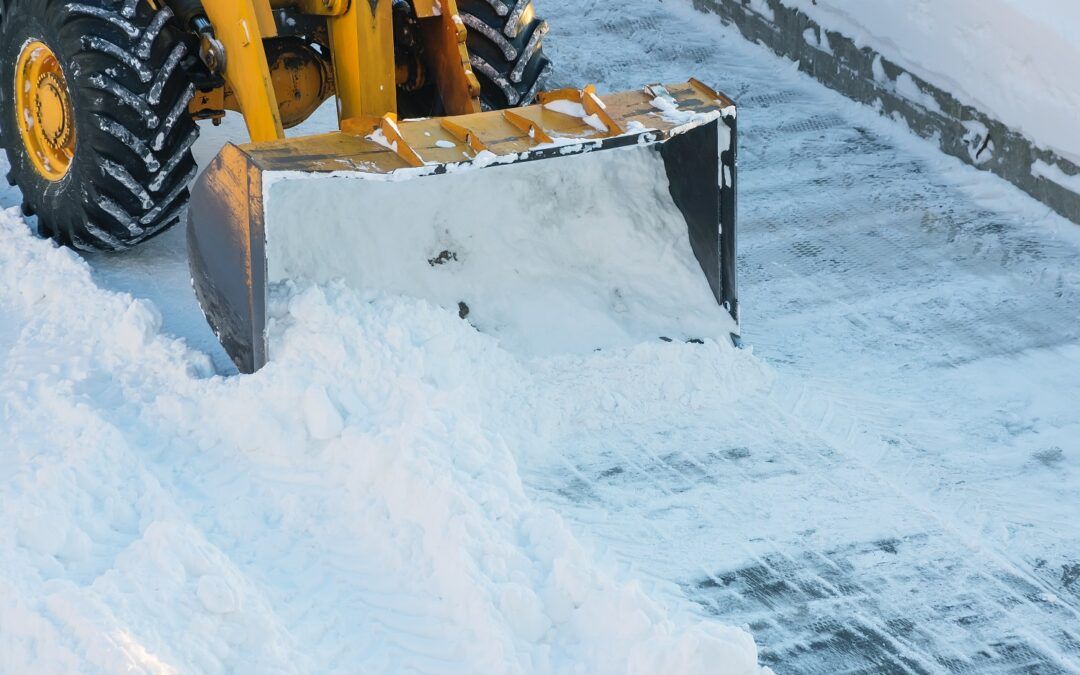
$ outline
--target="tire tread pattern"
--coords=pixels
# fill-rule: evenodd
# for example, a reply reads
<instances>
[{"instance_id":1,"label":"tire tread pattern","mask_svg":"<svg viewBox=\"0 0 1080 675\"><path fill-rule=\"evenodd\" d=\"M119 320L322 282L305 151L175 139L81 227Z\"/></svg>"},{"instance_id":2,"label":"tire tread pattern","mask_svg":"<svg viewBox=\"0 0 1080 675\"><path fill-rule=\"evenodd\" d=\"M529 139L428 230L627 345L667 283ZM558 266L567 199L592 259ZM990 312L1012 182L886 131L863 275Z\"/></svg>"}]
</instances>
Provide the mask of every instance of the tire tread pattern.
<instances>
[{"instance_id":1,"label":"tire tread pattern","mask_svg":"<svg viewBox=\"0 0 1080 675\"><path fill-rule=\"evenodd\" d=\"M64 179L78 182L67 190L75 198L61 210L38 203L48 198L22 185L26 206L39 213L39 231L82 250L117 251L128 249L176 224L189 197L188 187L198 171L191 150L199 130L186 111L195 90L180 64L189 50L185 42L174 40L167 27L173 14L166 4L155 10L146 0L12 0L8 10L63 12L58 29L62 58L77 109L76 163L83 165ZM19 171L8 178L18 182Z\"/></svg>"},{"instance_id":2,"label":"tire tread pattern","mask_svg":"<svg viewBox=\"0 0 1080 675\"><path fill-rule=\"evenodd\" d=\"M468 44L472 66L481 84L483 105L490 110L531 104L553 70L551 64L543 50L543 40L548 31L548 23L529 11L533 0L459 0L458 7L468 32Z\"/></svg>"}]
</instances>

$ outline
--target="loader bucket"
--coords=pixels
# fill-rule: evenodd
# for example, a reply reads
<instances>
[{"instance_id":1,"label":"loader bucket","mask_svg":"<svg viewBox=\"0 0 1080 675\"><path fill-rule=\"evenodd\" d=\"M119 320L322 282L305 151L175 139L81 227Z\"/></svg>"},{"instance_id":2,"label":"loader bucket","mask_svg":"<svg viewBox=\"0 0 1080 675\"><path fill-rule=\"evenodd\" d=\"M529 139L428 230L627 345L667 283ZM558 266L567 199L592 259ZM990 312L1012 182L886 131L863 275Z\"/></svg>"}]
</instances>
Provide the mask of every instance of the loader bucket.
<instances>
[{"instance_id":1,"label":"loader bucket","mask_svg":"<svg viewBox=\"0 0 1080 675\"><path fill-rule=\"evenodd\" d=\"M582 352L651 340L726 339L739 331L735 265L736 228L736 120L733 102L695 80L684 83L600 96L590 88L545 93L535 106L447 118L398 121L391 118L346 121L341 132L274 142L225 147L196 182L189 214L188 241L193 285L210 324L241 372L252 373L268 361L267 296L274 285L292 278L323 282L342 280L364 292L415 296L455 311L479 329L528 354Z\"/></svg>"}]
</instances>

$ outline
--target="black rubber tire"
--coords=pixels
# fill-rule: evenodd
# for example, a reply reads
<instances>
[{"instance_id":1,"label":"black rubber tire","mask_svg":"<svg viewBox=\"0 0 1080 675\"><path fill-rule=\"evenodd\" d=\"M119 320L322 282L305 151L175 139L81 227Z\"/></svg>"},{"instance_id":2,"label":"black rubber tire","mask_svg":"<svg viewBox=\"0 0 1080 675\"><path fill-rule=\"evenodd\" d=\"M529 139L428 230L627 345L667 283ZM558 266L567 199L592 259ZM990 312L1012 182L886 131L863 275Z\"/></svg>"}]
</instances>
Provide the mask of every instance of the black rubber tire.
<instances>
[{"instance_id":1,"label":"black rubber tire","mask_svg":"<svg viewBox=\"0 0 1080 675\"><path fill-rule=\"evenodd\" d=\"M188 199L188 186L198 172L191 150L199 131L186 110L195 89L179 64L189 48L172 37L168 23L172 13L166 8L155 10L143 0L8 0L0 31L0 137L12 168L7 180L22 190L25 213L37 215L40 234L83 250L122 251L176 224ZM32 38L44 42L59 58L71 96L75 122L75 151L69 173L54 183L40 176L28 159L17 125L13 96L17 60L24 44Z\"/></svg>"},{"instance_id":2,"label":"black rubber tire","mask_svg":"<svg viewBox=\"0 0 1080 675\"><path fill-rule=\"evenodd\" d=\"M552 70L551 62L544 53L542 42L548 30L547 22L535 16L531 0L458 0L459 11L468 31L467 44L474 71L481 85L481 101L485 108L493 110L525 105L533 102Z\"/></svg>"}]
</instances>

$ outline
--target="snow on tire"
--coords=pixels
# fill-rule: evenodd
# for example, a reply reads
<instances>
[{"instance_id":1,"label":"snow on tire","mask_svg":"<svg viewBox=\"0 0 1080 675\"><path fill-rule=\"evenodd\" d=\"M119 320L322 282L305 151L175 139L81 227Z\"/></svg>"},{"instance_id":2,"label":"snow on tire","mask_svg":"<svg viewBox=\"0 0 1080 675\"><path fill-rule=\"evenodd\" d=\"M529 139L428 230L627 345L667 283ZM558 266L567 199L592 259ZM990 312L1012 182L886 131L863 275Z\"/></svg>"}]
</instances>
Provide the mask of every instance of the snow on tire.
<instances>
[{"instance_id":1,"label":"snow on tire","mask_svg":"<svg viewBox=\"0 0 1080 675\"><path fill-rule=\"evenodd\" d=\"M172 38L168 24L173 15L166 6L156 10L145 0L9 0L0 27L0 138L12 167L7 179L23 191L24 213L37 213L39 233L83 250L122 251L159 233L178 222L188 198L188 186L197 171L191 148L199 133L186 108L195 91L180 63L189 54L186 43ZM71 104L75 138L70 168L62 178L49 180L35 168L19 130L13 96L17 65L23 46L34 40L45 44L61 64Z\"/></svg>"},{"instance_id":2,"label":"snow on tire","mask_svg":"<svg viewBox=\"0 0 1080 675\"><path fill-rule=\"evenodd\" d=\"M481 84L481 101L487 109L502 109L532 103L553 68L543 49L542 41L548 30L547 22L535 16L532 0L459 0L458 5L461 17L468 30L468 47L474 72Z\"/></svg>"}]
</instances>

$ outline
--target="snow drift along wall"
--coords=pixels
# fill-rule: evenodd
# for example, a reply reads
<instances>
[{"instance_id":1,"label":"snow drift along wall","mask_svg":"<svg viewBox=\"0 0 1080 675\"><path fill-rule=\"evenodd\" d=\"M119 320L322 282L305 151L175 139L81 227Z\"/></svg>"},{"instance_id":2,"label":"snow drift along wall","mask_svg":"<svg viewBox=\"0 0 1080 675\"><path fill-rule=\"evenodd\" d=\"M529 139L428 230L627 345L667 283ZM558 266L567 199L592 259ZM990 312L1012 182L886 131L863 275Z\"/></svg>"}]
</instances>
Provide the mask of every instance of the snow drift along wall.
<instances>
[{"instance_id":1,"label":"snow drift along wall","mask_svg":"<svg viewBox=\"0 0 1080 675\"><path fill-rule=\"evenodd\" d=\"M692 0L697 9L711 12L737 27L747 39L764 44L782 56L798 61L800 69L832 88L905 123L917 134L936 141L944 152L1003 177L1074 222L1080 223L1080 100L1080 5L1069 0L946 0L891 3L856 0Z\"/></svg>"}]
</instances>

